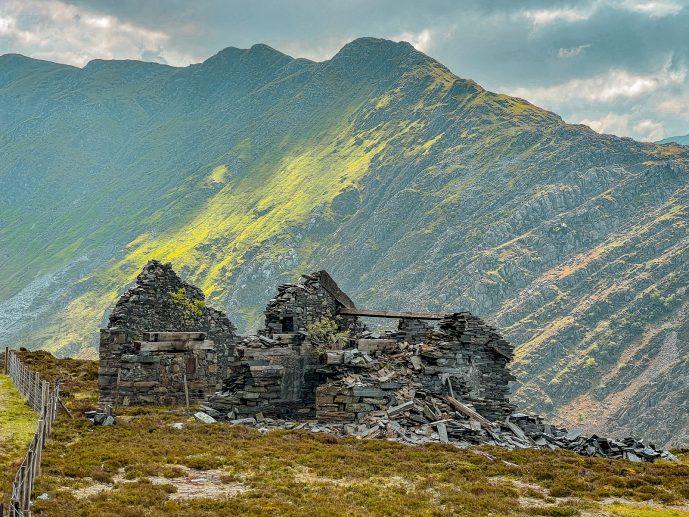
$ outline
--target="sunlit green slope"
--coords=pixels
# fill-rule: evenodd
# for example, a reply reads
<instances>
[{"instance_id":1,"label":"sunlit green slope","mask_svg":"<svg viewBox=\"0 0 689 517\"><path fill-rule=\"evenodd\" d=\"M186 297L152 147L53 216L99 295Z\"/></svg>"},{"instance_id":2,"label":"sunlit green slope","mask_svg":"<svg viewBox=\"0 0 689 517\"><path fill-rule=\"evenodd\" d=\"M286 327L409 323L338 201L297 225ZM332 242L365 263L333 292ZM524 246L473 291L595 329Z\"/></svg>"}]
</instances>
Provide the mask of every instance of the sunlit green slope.
<instances>
[{"instance_id":1,"label":"sunlit green slope","mask_svg":"<svg viewBox=\"0 0 689 517\"><path fill-rule=\"evenodd\" d=\"M515 390L521 405L608 430L622 429L653 434L659 441L689 440L689 417L669 408L634 413L630 405L679 393L678 400L688 400L689 351L683 315L687 313L689 148L644 144L565 124L559 117L521 100L488 92L403 43L361 38L344 47L332 60L321 63L293 59L261 44L248 50L226 49L202 64L180 69L139 62L93 62L82 70L13 56L0 57L0 110L9 115L0 122L0 152L9 158L0 165L0 234L0 272L7 281L0 286L0 336L5 340L68 354L92 355L98 327L117 297L149 258L171 261L242 329L254 325L276 285L315 268L327 268L359 306L441 310L469 309L498 323L520 347ZM672 383L657 380L672 371Z\"/></svg>"}]
</instances>

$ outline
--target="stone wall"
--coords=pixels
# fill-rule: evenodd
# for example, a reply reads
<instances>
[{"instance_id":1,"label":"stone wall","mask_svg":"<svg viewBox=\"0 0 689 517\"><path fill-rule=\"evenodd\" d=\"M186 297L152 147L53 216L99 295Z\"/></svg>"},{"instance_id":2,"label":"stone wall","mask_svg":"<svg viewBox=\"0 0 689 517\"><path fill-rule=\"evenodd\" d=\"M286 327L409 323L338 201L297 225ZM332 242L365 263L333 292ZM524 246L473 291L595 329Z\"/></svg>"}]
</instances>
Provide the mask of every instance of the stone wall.
<instances>
[{"instance_id":1,"label":"stone wall","mask_svg":"<svg viewBox=\"0 0 689 517\"><path fill-rule=\"evenodd\" d=\"M140 405L184 405L188 399L190 403L204 400L217 389L218 363L214 342L205 339L204 333L143 333L144 340L134 339L128 331L117 329L101 329L99 382L101 402L117 406Z\"/></svg>"},{"instance_id":2,"label":"stone wall","mask_svg":"<svg viewBox=\"0 0 689 517\"><path fill-rule=\"evenodd\" d=\"M447 396L472 408L489 420L503 419L514 410L509 401L509 382L513 379L507 366L514 352L510 344L479 318L465 312L448 315L435 326L421 319L401 318L396 329L378 335L363 328L356 316L340 314L341 309L354 309L354 305L324 270L304 276L300 284L282 284L265 309L265 327L254 336L238 339L229 320L222 313L206 306L202 291L178 278L169 264L152 261L147 264L134 285L118 302L110 318L109 328L101 331L101 367L99 379L102 400L122 404L179 404L187 401L206 400L208 405L233 420L258 415L282 418L319 418L328 421L357 421L414 407L419 415L409 417L421 421L433 418ZM311 325L325 317L335 320L337 336L325 343L309 331Z\"/></svg>"},{"instance_id":3,"label":"stone wall","mask_svg":"<svg viewBox=\"0 0 689 517\"><path fill-rule=\"evenodd\" d=\"M164 264L154 260L148 262L137 277L135 285L121 296L109 318L108 328L124 329L136 336L148 331L204 332L208 338L215 343L221 369L220 378L224 375L226 366L232 356L236 329L224 313L206 305L204 294L199 288L181 280L172 268L170 263Z\"/></svg>"},{"instance_id":4,"label":"stone wall","mask_svg":"<svg viewBox=\"0 0 689 517\"><path fill-rule=\"evenodd\" d=\"M210 399L210 406L237 419L258 414L271 417L292 418L315 415L322 421L355 422L381 412L385 414L403 404L411 404L423 410L425 397L442 402L442 397L451 396L473 408L481 415L491 420L504 419L514 408L509 402L509 382L513 379L507 366L512 357L512 346L479 318L467 313L458 313L446 316L437 327L421 319L404 318L399 321L397 329L375 334L362 327L355 316L338 315L339 309L355 307L324 271L303 276L302 284L283 284L266 308L266 328L255 337L246 339L239 345L222 393ZM349 334L328 345L310 343L314 337L308 332L309 325L324 316L334 317L339 323L338 330Z\"/></svg>"},{"instance_id":5,"label":"stone wall","mask_svg":"<svg viewBox=\"0 0 689 517\"><path fill-rule=\"evenodd\" d=\"M186 399L184 380L186 376L190 400L203 400L219 388L228 374L228 368L234 352L235 328L223 313L206 305L204 295L200 289L181 280L173 270L171 264L149 261L138 276L134 286L121 296L110 316L107 329L101 329L99 383L101 399L105 402L121 404L150 404L171 405L184 403ZM181 334L168 334L165 341L156 343L143 338L150 333L158 335L164 332Z\"/></svg>"},{"instance_id":6,"label":"stone wall","mask_svg":"<svg viewBox=\"0 0 689 517\"><path fill-rule=\"evenodd\" d=\"M491 420L503 419L513 411L514 407L509 400L509 384L514 378L507 367L513 356L513 346L499 335L494 328L487 325L479 317L464 312L449 315L440 322L439 329L431 333L426 347L422 350L421 355L424 365L421 381L427 388L435 393L448 393L450 382L457 399L472 404L479 413Z\"/></svg>"},{"instance_id":7,"label":"stone wall","mask_svg":"<svg viewBox=\"0 0 689 517\"><path fill-rule=\"evenodd\" d=\"M266 416L279 417L305 418L315 416L315 397L316 387L321 381L319 373L321 366L312 346L300 333L275 335L271 338L264 336L255 336L246 338L238 344L234 360L230 365L229 374L224 383L224 392L209 399L208 405L217 410L227 413L230 419L254 416L260 413Z\"/></svg>"},{"instance_id":8,"label":"stone wall","mask_svg":"<svg viewBox=\"0 0 689 517\"><path fill-rule=\"evenodd\" d=\"M310 274L302 275L302 283L280 284L277 295L268 302L265 312L265 328L259 331L258 335L245 338L237 346L235 355L223 384L223 393L213 397L208 402L209 406L238 418L260 414L275 417L314 417L316 409L315 401L317 385L322 382L320 359L315 347L307 337L309 326L324 318L336 321L339 331L350 332L358 328L358 318L350 316L339 316L338 312L341 307L355 306L324 270Z\"/></svg>"},{"instance_id":9,"label":"stone wall","mask_svg":"<svg viewBox=\"0 0 689 517\"><path fill-rule=\"evenodd\" d=\"M428 342L429 337L433 329L432 325L423 320L417 319L400 319L398 325L398 330L399 338L411 344L414 344Z\"/></svg>"},{"instance_id":10,"label":"stone wall","mask_svg":"<svg viewBox=\"0 0 689 517\"><path fill-rule=\"evenodd\" d=\"M323 317L336 318L341 330L354 328L357 323L356 317L338 316L339 309L347 304L353 306L348 298L337 287L325 270L307 275L302 275L303 282L298 284L289 283L280 285L276 297L270 300L265 311L265 330L267 334L282 333L305 332L309 324L313 324Z\"/></svg>"}]
</instances>

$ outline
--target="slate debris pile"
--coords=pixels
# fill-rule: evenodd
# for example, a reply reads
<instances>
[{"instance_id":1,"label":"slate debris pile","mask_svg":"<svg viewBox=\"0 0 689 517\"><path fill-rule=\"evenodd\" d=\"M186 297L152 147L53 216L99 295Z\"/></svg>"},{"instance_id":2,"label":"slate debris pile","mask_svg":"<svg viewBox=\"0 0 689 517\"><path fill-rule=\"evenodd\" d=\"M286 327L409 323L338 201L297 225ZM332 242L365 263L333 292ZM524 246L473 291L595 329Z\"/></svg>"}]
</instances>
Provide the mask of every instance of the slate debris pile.
<instances>
[{"instance_id":1,"label":"slate debris pile","mask_svg":"<svg viewBox=\"0 0 689 517\"><path fill-rule=\"evenodd\" d=\"M214 419L228 421L233 425L248 425L265 432L275 429L300 429L305 431L330 433L339 437L376 438L418 445L428 443L446 443L459 447L482 445L496 445L512 449L517 448L566 449L583 455L653 462L656 458L674 459L669 452L657 450L654 445L628 439L617 441L595 436L586 437L577 431L570 431L544 423L540 416L512 413L496 421L485 419L467 399L471 391L453 377L459 372L437 370L443 363L444 354L434 354L435 365L428 368L428 355L438 347L423 343L413 344L397 341L393 332L379 337L366 332L363 338L356 340L356 349L331 350L324 353L318 373L322 379L331 379L316 386L316 418L299 418L286 412L283 418L265 414L255 405L249 414L240 406L211 404L208 412ZM280 348L270 348L268 343L253 344L263 354L277 354ZM245 387L233 393L245 398L247 388L245 380L239 380L237 385ZM453 349L446 331L441 331L446 348ZM454 387L448 395L450 383ZM235 402L247 403L250 399Z\"/></svg>"},{"instance_id":2,"label":"slate debris pile","mask_svg":"<svg viewBox=\"0 0 689 517\"><path fill-rule=\"evenodd\" d=\"M116 417L112 412L112 408L108 405L104 410L90 411L86 411L84 414L85 418L90 421L95 425L104 426L109 426L116 425Z\"/></svg>"},{"instance_id":3,"label":"slate debris pile","mask_svg":"<svg viewBox=\"0 0 689 517\"><path fill-rule=\"evenodd\" d=\"M604 457L612 459L623 459L635 462L652 462L658 459L677 461L676 457L668 451L660 450L653 444L626 438L619 441L595 436L585 437L579 432L545 425L552 434L539 431L529 431L521 428L527 418L533 421L541 421L541 416L512 415L507 421L485 428L478 422L450 410L449 406L438 404L437 410L441 412L441 418L432 422L420 424L418 420L424 410L424 406L415 401L410 404L403 403L388 410L387 416L370 414L359 423L348 423L313 420L296 420L269 418L260 413L251 417L230 419L228 424L250 426L264 432L280 429L332 434L339 437L350 437L372 439L382 439L416 445L431 443L445 443L461 448L479 445L494 445L512 449L522 448L565 449L585 456ZM220 419L220 413L214 417Z\"/></svg>"},{"instance_id":4,"label":"slate debris pile","mask_svg":"<svg viewBox=\"0 0 689 517\"><path fill-rule=\"evenodd\" d=\"M411 344L401 339L398 332L388 332L379 337L363 332L355 342L356 348L325 352L323 374L329 381L316 388L316 414L321 421L360 421L369 412L388 411L390 407L415 399L417 408L416 423L425 424L438 419L441 412L437 407L445 404L443 397L448 395L469 405L488 420L499 420L512 413L514 406L509 403L509 381L513 378L506 366L512 352L512 347L480 319L468 313L456 313L441 320L439 329L425 329L427 341Z\"/></svg>"},{"instance_id":5,"label":"slate debris pile","mask_svg":"<svg viewBox=\"0 0 689 517\"><path fill-rule=\"evenodd\" d=\"M559 449L567 449L585 456L606 457L613 459L624 459L635 462L645 461L650 462L660 458L674 461L678 459L668 451L661 450L654 444L628 437L619 440L602 437L595 435L585 437L580 429L569 430L544 423L541 416L515 413L506 420L506 424L510 427L514 434L524 434L519 438L523 441L528 440L530 444L540 448Z\"/></svg>"}]
</instances>

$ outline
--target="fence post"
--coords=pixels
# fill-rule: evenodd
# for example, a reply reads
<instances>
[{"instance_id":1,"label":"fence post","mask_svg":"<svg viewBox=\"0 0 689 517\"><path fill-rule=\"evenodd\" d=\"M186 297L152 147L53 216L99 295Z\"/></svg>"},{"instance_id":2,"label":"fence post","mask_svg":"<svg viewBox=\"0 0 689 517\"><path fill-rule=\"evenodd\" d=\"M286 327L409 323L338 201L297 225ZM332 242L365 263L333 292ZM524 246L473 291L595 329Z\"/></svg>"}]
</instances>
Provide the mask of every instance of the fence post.
<instances>
[{"instance_id":1,"label":"fence post","mask_svg":"<svg viewBox=\"0 0 689 517\"><path fill-rule=\"evenodd\" d=\"M29 470L28 465L22 465L21 470L20 500L22 511L28 506L27 495L27 486L28 482ZM29 463L32 456L32 452L30 448L27 457Z\"/></svg>"},{"instance_id":2,"label":"fence post","mask_svg":"<svg viewBox=\"0 0 689 517\"><path fill-rule=\"evenodd\" d=\"M34 390L35 396L34 401L36 406L36 410L40 413L41 409L41 396L42 382L38 373L39 372L34 372Z\"/></svg>"},{"instance_id":3,"label":"fence post","mask_svg":"<svg viewBox=\"0 0 689 517\"><path fill-rule=\"evenodd\" d=\"M4 364L4 373L7 374L9 373L8 366L9 368L9 347L5 347ZM2 517L2 515L0 512L0 517Z\"/></svg>"},{"instance_id":4,"label":"fence post","mask_svg":"<svg viewBox=\"0 0 689 517\"><path fill-rule=\"evenodd\" d=\"M44 446L45 439L46 423L44 418L39 419L40 432L37 433L38 441L36 449L35 462L33 473L34 477L40 475L40 466L42 455L42 450Z\"/></svg>"}]
</instances>

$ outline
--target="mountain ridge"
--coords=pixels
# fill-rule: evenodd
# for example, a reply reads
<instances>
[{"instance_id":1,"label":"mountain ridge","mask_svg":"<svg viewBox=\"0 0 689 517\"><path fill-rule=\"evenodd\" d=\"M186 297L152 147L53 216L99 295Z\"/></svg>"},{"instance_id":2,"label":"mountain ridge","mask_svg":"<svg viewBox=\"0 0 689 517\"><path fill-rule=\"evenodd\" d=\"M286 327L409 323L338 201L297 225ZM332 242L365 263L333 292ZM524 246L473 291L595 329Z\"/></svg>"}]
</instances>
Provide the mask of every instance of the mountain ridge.
<instances>
[{"instance_id":1,"label":"mountain ridge","mask_svg":"<svg viewBox=\"0 0 689 517\"><path fill-rule=\"evenodd\" d=\"M675 136L666 138L657 142L659 144L670 144L689 145L689 134L681 136Z\"/></svg>"},{"instance_id":2,"label":"mountain ridge","mask_svg":"<svg viewBox=\"0 0 689 517\"><path fill-rule=\"evenodd\" d=\"M35 71L11 83L0 84L0 106L9 117L0 129L0 150L9 158L0 167L0 187L10 196L0 199L1 274L9 280L0 288L0 335L7 341L92 357L96 331L119 294L150 257L173 262L176 270L203 288L209 302L225 309L234 323L245 328L257 321L275 286L307 270L328 269L357 303L379 307L445 311L468 309L497 323L520 348L515 395L521 406L609 432L622 428L655 436L660 443L689 440L689 421L680 415L646 414L632 418L633 401L669 395L652 374L672 372L677 380L687 373L689 348L680 314L689 301L685 218L689 197L689 151L681 146L649 144L594 132L520 99L490 92L470 79L462 79L412 46L370 38L349 43L329 61L317 62L292 58L266 46L224 50L201 63L181 68L152 66L156 73L134 73L141 67L124 62L84 73L83 69ZM653 353L662 350L667 361L656 365Z\"/></svg>"}]
</instances>

